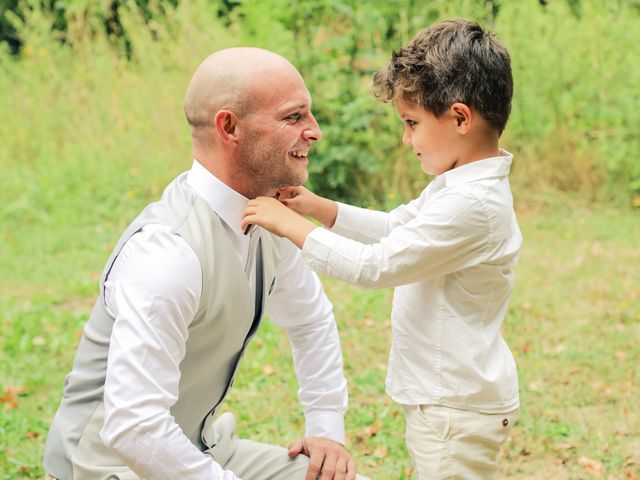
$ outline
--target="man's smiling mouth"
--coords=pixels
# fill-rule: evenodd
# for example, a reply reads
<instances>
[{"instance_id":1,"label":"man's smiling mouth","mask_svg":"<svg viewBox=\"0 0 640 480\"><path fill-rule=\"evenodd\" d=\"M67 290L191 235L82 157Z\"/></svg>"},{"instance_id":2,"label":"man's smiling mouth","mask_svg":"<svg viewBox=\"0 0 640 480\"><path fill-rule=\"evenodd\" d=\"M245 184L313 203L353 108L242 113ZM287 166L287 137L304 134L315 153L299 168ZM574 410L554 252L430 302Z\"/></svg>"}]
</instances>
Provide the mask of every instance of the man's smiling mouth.
<instances>
[{"instance_id":1,"label":"man's smiling mouth","mask_svg":"<svg viewBox=\"0 0 640 480\"><path fill-rule=\"evenodd\" d=\"M295 150L289 152L289 155L294 157L297 158L306 158L309 150Z\"/></svg>"}]
</instances>

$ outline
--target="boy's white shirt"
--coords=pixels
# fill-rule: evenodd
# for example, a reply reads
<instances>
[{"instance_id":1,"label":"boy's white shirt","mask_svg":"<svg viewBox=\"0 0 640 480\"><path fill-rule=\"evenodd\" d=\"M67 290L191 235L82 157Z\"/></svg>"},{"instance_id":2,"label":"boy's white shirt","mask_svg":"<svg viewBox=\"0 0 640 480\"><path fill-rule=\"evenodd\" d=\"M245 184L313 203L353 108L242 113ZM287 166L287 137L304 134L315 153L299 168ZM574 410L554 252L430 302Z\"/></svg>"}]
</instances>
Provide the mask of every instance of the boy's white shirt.
<instances>
[{"instance_id":1,"label":"boy's white shirt","mask_svg":"<svg viewBox=\"0 0 640 480\"><path fill-rule=\"evenodd\" d=\"M514 269L523 240L516 220L508 178L512 155L501 149L501 156L484 159L456 168L436 177L414 201L386 213L340 204L335 225L331 230L316 228L306 239L302 251L304 261L317 272L367 288L395 287L392 314L392 341L386 385L388 394L399 404L434 404L489 413L509 412L519 407L517 372L514 359L500 332L514 284Z\"/></svg>"}]
</instances>

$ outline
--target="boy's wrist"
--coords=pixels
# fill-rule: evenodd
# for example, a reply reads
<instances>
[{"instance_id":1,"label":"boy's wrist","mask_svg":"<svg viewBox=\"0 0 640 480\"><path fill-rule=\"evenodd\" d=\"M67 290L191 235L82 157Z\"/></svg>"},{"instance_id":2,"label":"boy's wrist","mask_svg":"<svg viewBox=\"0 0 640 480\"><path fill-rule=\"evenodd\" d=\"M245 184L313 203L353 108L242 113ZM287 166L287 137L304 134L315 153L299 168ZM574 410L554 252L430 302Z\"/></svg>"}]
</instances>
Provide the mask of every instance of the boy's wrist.
<instances>
[{"instance_id":1,"label":"boy's wrist","mask_svg":"<svg viewBox=\"0 0 640 480\"><path fill-rule=\"evenodd\" d=\"M332 200L324 198L321 198L322 202L321 210L322 214L322 218L317 218L328 228L332 228L337 218L338 206L336 202Z\"/></svg>"},{"instance_id":2,"label":"boy's wrist","mask_svg":"<svg viewBox=\"0 0 640 480\"><path fill-rule=\"evenodd\" d=\"M299 217L299 220L289 225L287 229L283 233L285 237L292 241L297 247L302 248L307 237L313 230L319 227L303 217Z\"/></svg>"}]
</instances>

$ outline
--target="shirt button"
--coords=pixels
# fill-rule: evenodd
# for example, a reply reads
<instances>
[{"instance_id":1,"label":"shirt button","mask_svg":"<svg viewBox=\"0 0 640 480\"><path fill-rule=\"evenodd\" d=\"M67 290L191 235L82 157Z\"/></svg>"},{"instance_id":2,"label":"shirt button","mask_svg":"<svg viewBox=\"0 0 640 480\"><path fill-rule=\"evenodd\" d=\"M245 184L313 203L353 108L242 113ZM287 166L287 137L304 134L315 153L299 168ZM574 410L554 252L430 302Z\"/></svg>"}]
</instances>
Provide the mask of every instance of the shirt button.
<instances>
[{"instance_id":1,"label":"shirt button","mask_svg":"<svg viewBox=\"0 0 640 480\"><path fill-rule=\"evenodd\" d=\"M509 422L508 419L504 418L506 419L503 419L502 423L503 427L504 427L508 426Z\"/></svg>"}]
</instances>

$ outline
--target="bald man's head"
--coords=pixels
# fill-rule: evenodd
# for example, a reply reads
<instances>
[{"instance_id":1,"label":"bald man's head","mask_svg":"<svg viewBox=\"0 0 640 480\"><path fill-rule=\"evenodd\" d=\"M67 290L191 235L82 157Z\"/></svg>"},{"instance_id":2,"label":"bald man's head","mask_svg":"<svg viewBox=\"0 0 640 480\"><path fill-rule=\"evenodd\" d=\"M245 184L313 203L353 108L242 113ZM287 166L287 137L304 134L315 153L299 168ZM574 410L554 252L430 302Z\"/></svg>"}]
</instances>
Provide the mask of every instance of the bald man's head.
<instances>
[{"instance_id":1,"label":"bald man's head","mask_svg":"<svg viewBox=\"0 0 640 480\"><path fill-rule=\"evenodd\" d=\"M197 69L192 78L185 97L184 110L189 125L194 129L211 126L216 112L223 109L230 110L241 117L260 107L261 87L271 75L277 76L287 72L299 77L299 73L284 57L261 48L241 48L231 48L219 51L206 58Z\"/></svg>"}]
</instances>

